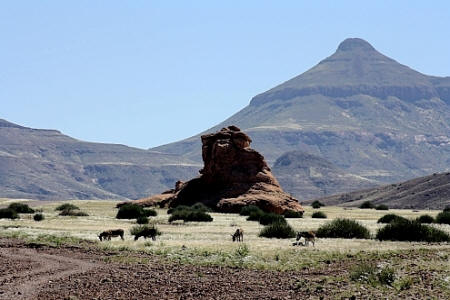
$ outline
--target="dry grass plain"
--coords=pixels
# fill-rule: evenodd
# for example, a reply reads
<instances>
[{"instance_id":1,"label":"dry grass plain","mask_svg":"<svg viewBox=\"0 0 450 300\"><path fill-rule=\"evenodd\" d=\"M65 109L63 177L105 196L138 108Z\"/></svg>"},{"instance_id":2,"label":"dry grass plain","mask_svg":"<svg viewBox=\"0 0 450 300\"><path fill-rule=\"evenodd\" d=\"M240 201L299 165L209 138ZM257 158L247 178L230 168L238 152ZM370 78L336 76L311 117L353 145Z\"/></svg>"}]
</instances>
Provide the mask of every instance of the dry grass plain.
<instances>
[{"instance_id":1,"label":"dry grass plain","mask_svg":"<svg viewBox=\"0 0 450 300\"><path fill-rule=\"evenodd\" d=\"M257 237L263 227L256 222L246 221L246 217L233 214L210 213L215 221L208 223L193 222L169 224L166 209L157 209L158 216L149 218L163 234L155 241L141 239L135 243L128 230L136 225L135 220L116 220L116 201L69 201L90 215L86 217L62 217L55 211L55 207L64 202L43 202L27 201L31 206L42 211L46 219L40 222L35 222L31 215L23 215L17 220L0 219L0 236L17 237L28 240L50 243L76 243L80 240L97 241L97 246L104 250L118 251L121 255L105 257L105 261L120 263L136 263L136 258L126 253L133 252L145 253L155 255L171 262L204 266L226 266L264 270L289 271L303 270L307 268L322 268L324 264L341 263L349 268L353 265L369 262L388 265L395 269L398 291L404 290L400 279L419 280L412 275L422 271L432 274L432 286L439 291L439 295L450 295L450 243L436 244L401 242L380 242L376 240L344 239L318 239L314 247L292 246L293 239L270 239ZM296 230L315 230L324 223L336 218L345 218L357 220L368 228L373 235L383 225L377 224L377 219L388 213L393 213L409 218L415 218L426 213L435 217L439 211L425 210L420 211L392 209L388 211L366 210L356 208L324 207L319 210L327 215L328 219L312 219L311 215L315 210L307 206L304 217L299 219L287 219L289 224ZM111 241L99 242L97 236L102 230L120 228L126 231L124 242L117 237ZM244 229L244 243L233 243L230 236L238 226ZM442 229L450 233L450 225L432 225ZM0 199L0 207L5 206L13 201L6 199ZM348 277L339 279L348 281ZM426 285L422 290L428 290Z\"/></svg>"}]
</instances>

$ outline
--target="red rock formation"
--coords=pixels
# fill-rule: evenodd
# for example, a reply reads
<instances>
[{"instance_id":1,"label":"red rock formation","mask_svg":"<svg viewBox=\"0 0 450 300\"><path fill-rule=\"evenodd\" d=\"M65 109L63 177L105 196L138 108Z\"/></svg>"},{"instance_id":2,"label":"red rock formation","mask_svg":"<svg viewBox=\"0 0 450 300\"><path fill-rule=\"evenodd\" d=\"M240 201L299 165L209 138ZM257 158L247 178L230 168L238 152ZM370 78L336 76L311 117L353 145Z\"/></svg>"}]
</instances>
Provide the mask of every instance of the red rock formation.
<instances>
[{"instance_id":1,"label":"red rock formation","mask_svg":"<svg viewBox=\"0 0 450 300\"><path fill-rule=\"evenodd\" d=\"M159 195L135 201L137 203L146 206L158 204L162 206L192 205L199 202L223 212L239 212L243 206L255 205L267 211L274 212L280 214L286 210L303 211L302 207L297 200L284 192L270 170L262 155L250 148L251 138L235 126L230 126L215 133L202 136L202 155L205 167L200 171L200 176L185 183L177 182L176 188Z\"/></svg>"}]
</instances>

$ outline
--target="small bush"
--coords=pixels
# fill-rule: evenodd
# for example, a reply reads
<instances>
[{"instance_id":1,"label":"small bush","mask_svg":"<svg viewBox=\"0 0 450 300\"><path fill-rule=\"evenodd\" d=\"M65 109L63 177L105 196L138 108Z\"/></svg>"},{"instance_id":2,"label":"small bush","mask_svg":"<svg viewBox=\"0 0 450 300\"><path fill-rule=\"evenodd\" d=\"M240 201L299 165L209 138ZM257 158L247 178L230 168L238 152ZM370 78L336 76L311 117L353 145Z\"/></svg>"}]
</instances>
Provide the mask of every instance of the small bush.
<instances>
[{"instance_id":1,"label":"small bush","mask_svg":"<svg viewBox=\"0 0 450 300\"><path fill-rule=\"evenodd\" d=\"M408 221L393 222L379 229L376 236L378 240L405 241L416 241L437 242L441 242L450 241L450 235L443 231L430 226L424 225L416 221L406 220Z\"/></svg>"},{"instance_id":2,"label":"small bush","mask_svg":"<svg viewBox=\"0 0 450 300\"><path fill-rule=\"evenodd\" d=\"M378 280L381 284L392 285L396 278L394 269L389 267L384 267L377 273Z\"/></svg>"},{"instance_id":3,"label":"small bush","mask_svg":"<svg viewBox=\"0 0 450 300\"><path fill-rule=\"evenodd\" d=\"M136 219L142 216L146 216L143 208L137 204L127 203L119 208L119 209L116 216L117 219Z\"/></svg>"},{"instance_id":4,"label":"small bush","mask_svg":"<svg viewBox=\"0 0 450 300\"><path fill-rule=\"evenodd\" d=\"M381 204L377 206L376 205L376 210L389 210L389 207L387 205Z\"/></svg>"},{"instance_id":5,"label":"small bush","mask_svg":"<svg viewBox=\"0 0 450 300\"><path fill-rule=\"evenodd\" d=\"M74 205L69 203L65 203L63 204L62 204L55 208L55 210L59 211L68 210L79 210L79 207L78 207Z\"/></svg>"},{"instance_id":6,"label":"small bush","mask_svg":"<svg viewBox=\"0 0 450 300\"><path fill-rule=\"evenodd\" d=\"M17 212L17 213L21 213L28 214L34 213L34 210L27 205L28 204L20 203L11 203L8 207L8 208L13 210Z\"/></svg>"},{"instance_id":7,"label":"small bush","mask_svg":"<svg viewBox=\"0 0 450 300\"><path fill-rule=\"evenodd\" d=\"M285 223L273 223L264 227L259 234L259 237L274 238L294 238L296 235L296 233L289 224Z\"/></svg>"},{"instance_id":8,"label":"small bush","mask_svg":"<svg viewBox=\"0 0 450 300\"><path fill-rule=\"evenodd\" d=\"M369 230L362 225L357 222L353 220L345 219L336 219L328 223L323 225L318 229L317 233L317 237L334 238L355 238L368 239L370 238L370 234Z\"/></svg>"},{"instance_id":9,"label":"small bush","mask_svg":"<svg viewBox=\"0 0 450 300\"><path fill-rule=\"evenodd\" d=\"M446 206L443 210L443 212L450 212L450 206Z\"/></svg>"},{"instance_id":10,"label":"small bush","mask_svg":"<svg viewBox=\"0 0 450 300\"><path fill-rule=\"evenodd\" d=\"M213 219L210 215L205 212L197 210L193 210L189 209L190 210L179 210L173 211L171 217L169 218L169 222L172 222L178 220L182 220L185 222L190 222L194 221L201 222L209 222L213 221Z\"/></svg>"},{"instance_id":11,"label":"small bush","mask_svg":"<svg viewBox=\"0 0 450 300\"><path fill-rule=\"evenodd\" d=\"M153 216L157 216L157 211L153 209L146 209L142 210L144 211L144 216L149 217Z\"/></svg>"},{"instance_id":12,"label":"small bush","mask_svg":"<svg viewBox=\"0 0 450 300\"><path fill-rule=\"evenodd\" d=\"M181 205L168 209L167 213L170 214L171 214L175 211L187 210L191 210L193 209L189 206L184 205Z\"/></svg>"},{"instance_id":13,"label":"small bush","mask_svg":"<svg viewBox=\"0 0 450 300\"><path fill-rule=\"evenodd\" d=\"M259 222L262 225L268 225L274 223L286 223L284 216L273 213L265 213L260 217Z\"/></svg>"},{"instance_id":14,"label":"small bush","mask_svg":"<svg viewBox=\"0 0 450 300\"><path fill-rule=\"evenodd\" d=\"M15 210L8 208L4 208L0 209L0 219L5 218L11 219L15 219L19 218L18 214Z\"/></svg>"},{"instance_id":15,"label":"small bush","mask_svg":"<svg viewBox=\"0 0 450 300\"><path fill-rule=\"evenodd\" d=\"M64 210L59 213L60 216L89 216L88 214L79 210L75 209L66 209L68 210Z\"/></svg>"},{"instance_id":16,"label":"small bush","mask_svg":"<svg viewBox=\"0 0 450 300\"><path fill-rule=\"evenodd\" d=\"M359 208L364 209L371 209L375 208L375 205L373 204L369 201L366 201L360 205Z\"/></svg>"},{"instance_id":17,"label":"small bush","mask_svg":"<svg viewBox=\"0 0 450 300\"><path fill-rule=\"evenodd\" d=\"M321 207L325 206L324 204L317 200L313 201L315 202L312 202L311 206L315 209L319 209Z\"/></svg>"},{"instance_id":18,"label":"small bush","mask_svg":"<svg viewBox=\"0 0 450 300\"><path fill-rule=\"evenodd\" d=\"M393 222L403 221L407 221L409 220L405 218L397 215L395 214L388 214L378 219L377 223L383 223L387 224Z\"/></svg>"},{"instance_id":19,"label":"small bush","mask_svg":"<svg viewBox=\"0 0 450 300\"><path fill-rule=\"evenodd\" d=\"M312 215L312 218L327 218L327 215L325 213L321 211L316 211L318 212L314 212Z\"/></svg>"},{"instance_id":20,"label":"small bush","mask_svg":"<svg viewBox=\"0 0 450 300\"><path fill-rule=\"evenodd\" d=\"M369 263L364 263L354 266L350 273L350 279L357 282L368 283L374 286L378 284L392 285L394 282L396 277L395 275L395 271L393 268L385 267L381 269L377 269L376 265Z\"/></svg>"},{"instance_id":21,"label":"small bush","mask_svg":"<svg viewBox=\"0 0 450 300\"><path fill-rule=\"evenodd\" d=\"M137 221L136 219L137 224L148 224L149 222L149 221L148 217L144 216L141 216L137 218Z\"/></svg>"},{"instance_id":22,"label":"small bush","mask_svg":"<svg viewBox=\"0 0 450 300\"><path fill-rule=\"evenodd\" d=\"M251 212L258 211L263 212L260 208L254 205L247 205L249 206L242 207L241 212L240 210L240 215L245 216L249 216Z\"/></svg>"},{"instance_id":23,"label":"small bush","mask_svg":"<svg viewBox=\"0 0 450 300\"><path fill-rule=\"evenodd\" d=\"M203 211L206 212L210 212L212 211L211 208L207 207L206 205L200 202L197 203L191 206L192 209L197 210Z\"/></svg>"},{"instance_id":24,"label":"small bush","mask_svg":"<svg viewBox=\"0 0 450 300\"><path fill-rule=\"evenodd\" d=\"M266 213L261 210L256 210L251 212L250 213L246 220L249 221L259 221L262 216Z\"/></svg>"},{"instance_id":25,"label":"small bush","mask_svg":"<svg viewBox=\"0 0 450 300\"><path fill-rule=\"evenodd\" d=\"M436 216L435 222L441 224L450 224L450 211L444 211L440 213Z\"/></svg>"},{"instance_id":26,"label":"small bush","mask_svg":"<svg viewBox=\"0 0 450 300\"><path fill-rule=\"evenodd\" d=\"M35 214L33 217L34 221L38 221L37 222L44 220L44 218L43 214L39 213Z\"/></svg>"},{"instance_id":27,"label":"small bush","mask_svg":"<svg viewBox=\"0 0 450 300\"><path fill-rule=\"evenodd\" d=\"M421 216L417 218L417 221L421 223L428 224L430 224L434 222L434 218L432 216L428 215L421 215Z\"/></svg>"},{"instance_id":28,"label":"small bush","mask_svg":"<svg viewBox=\"0 0 450 300\"><path fill-rule=\"evenodd\" d=\"M283 215L284 215L285 218L303 218L303 212L290 210L286 210Z\"/></svg>"}]
</instances>

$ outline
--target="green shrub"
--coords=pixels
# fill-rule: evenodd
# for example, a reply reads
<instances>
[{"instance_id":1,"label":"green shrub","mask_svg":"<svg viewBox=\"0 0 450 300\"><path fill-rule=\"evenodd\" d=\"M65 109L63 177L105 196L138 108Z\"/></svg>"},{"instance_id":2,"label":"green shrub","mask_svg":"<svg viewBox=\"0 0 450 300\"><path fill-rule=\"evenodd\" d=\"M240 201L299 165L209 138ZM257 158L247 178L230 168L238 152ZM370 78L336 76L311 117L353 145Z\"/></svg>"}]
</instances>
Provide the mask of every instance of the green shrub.
<instances>
[{"instance_id":1,"label":"green shrub","mask_svg":"<svg viewBox=\"0 0 450 300\"><path fill-rule=\"evenodd\" d=\"M35 214L33 217L34 221L38 221L37 222L44 220L44 218L43 214L39 213Z\"/></svg>"},{"instance_id":2,"label":"green shrub","mask_svg":"<svg viewBox=\"0 0 450 300\"><path fill-rule=\"evenodd\" d=\"M368 239L370 238L370 234L369 230L359 223L353 220L345 219L336 219L328 223L323 225L318 229L317 233L317 237L334 238L355 238Z\"/></svg>"},{"instance_id":3,"label":"green shrub","mask_svg":"<svg viewBox=\"0 0 450 300\"><path fill-rule=\"evenodd\" d=\"M389 210L389 207L387 205L381 204L375 207L377 208L374 209L379 210Z\"/></svg>"},{"instance_id":4,"label":"green shrub","mask_svg":"<svg viewBox=\"0 0 450 300\"><path fill-rule=\"evenodd\" d=\"M262 225L268 225L274 223L286 223L284 216L273 213L265 213L260 217L259 222Z\"/></svg>"},{"instance_id":5,"label":"green shrub","mask_svg":"<svg viewBox=\"0 0 450 300\"><path fill-rule=\"evenodd\" d=\"M144 216L149 217L153 216L157 216L157 211L153 209L146 209L142 210L144 211Z\"/></svg>"},{"instance_id":6,"label":"green shrub","mask_svg":"<svg viewBox=\"0 0 450 300\"><path fill-rule=\"evenodd\" d=\"M366 201L360 205L359 208L364 209L371 209L375 208L375 205L373 204L369 201Z\"/></svg>"},{"instance_id":7,"label":"green shrub","mask_svg":"<svg viewBox=\"0 0 450 300\"><path fill-rule=\"evenodd\" d=\"M321 207L325 206L324 204L317 200L316 200L312 202L311 206L315 209L319 209Z\"/></svg>"},{"instance_id":8,"label":"green shrub","mask_svg":"<svg viewBox=\"0 0 450 300\"><path fill-rule=\"evenodd\" d=\"M167 213L170 214L171 214L175 211L187 210L191 210L193 209L189 206L184 205L181 205L168 209Z\"/></svg>"},{"instance_id":9,"label":"green shrub","mask_svg":"<svg viewBox=\"0 0 450 300\"><path fill-rule=\"evenodd\" d=\"M212 211L211 208L207 207L206 205L200 202L197 203L191 206L192 209L197 210L203 211L206 212L210 212Z\"/></svg>"},{"instance_id":10,"label":"green shrub","mask_svg":"<svg viewBox=\"0 0 450 300\"><path fill-rule=\"evenodd\" d=\"M65 203L63 204L62 204L55 208L55 210L59 211L68 210L79 210L79 207L78 207L74 205L69 203Z\"/></svg>"},{"instance_id":11,"label":"green shrub","mask_svg":"<svg viewBox=\"0 0 450 300\"><path fill-rule=\"evenodd\" d=\"M186 210L176 210L172 212L172 214L169 219L169 223L178 220L182 220L185 222L190 222L194 221L201 222L209 222L213 221L213 218L207 213L203 211L197 210L188 209Z\"/></svg>"},{"instance_id":12,"label":"green shrub","mask_svg":"<svg viewBox=\"0 0 450 300\"><path fill-rule=\"evenodd\" d=\"M261 210L256 210L251 212L250 213L246 220L249 221L259 221L262 216L266 213Z\"/></svg>"},{"instance_id":13,"label":"green shrub","mask_svg":"<svg viewBox=\"0 0 450 300\"><path fill-rule=\"evenodd\" d=\"M285 218L302 218L303 216L303 212L290 210L286 210L283 215L284 215Z\"/></svg>"},{"instance_id":14,"label":"green shrub","mask_svg":"<svg viewBox=\"0 0 450 300\"><path fill-rule=\"evenodd\" d=\"M89 216L88 214L77 209L66 209L68 210L64 210L59 213L60 216Z\"/></svg>"},{"instance_id":15,"label":"green shrub","mask_svg":"<svg viewBox=\"0 0 450 300\"><path fill-rule=\"evenodd\" d=\"M137 221L136 219L137 224L148 224L149 222L149 221L148 217L144 216L141 216L137 218Z\"/></svg>"},{"instance_id":16,"label":"green shrub","mask_svg":"<svg viewBox=\"0 0 450 300\"><path fill-rule=\"evenodd\" d=\"M258 207L254 205L247 205L249 206L242 207L241 212L240 210L240 215L247 216L249 216L251 212L258 211L260 211L262 213L264 212Z\"/></svg>"},{"instance_id":17,"label":"green shrub","mask_svg":"<svg viewBox=\"0 0 450 300\"><path fill-rule=\"evenodd\" d=\"M444 211L440 213L436 216L435 222L441 224L450 224L450 211Z\"/></svg>"},{"instance_id":18,"label":"green shrub","mask_svg":"<svg viewBox=\"0 0 450 300\"><path fill-rule=\"evenodd\" d=\"M450 212L450 206L446 206L443 210L443 212Z\"/></svg>"},{"instance_id":19,"label":"green shrub","mask_svg":"<svg viewBox=\"0 0 450 300\"><path fill-rule=\"evenodd\" d=\"M123 205L119 208L119 209L116 216L117 219L136 219L142 216L146 216L143 208L136 204L128 203Z\"/></svg>"},{"instance_id":20,"label":"green shrub","mask_svg":"<svg viewBox=\"0 0 450 300\"><path fill-rule=\"evenodd\" d=\"M0 219L5 218L11 219L15 219L19 218L18 214L15 210L8 208L4 208L0 209Z\"/></svg>"},{"instance_id":21,"label":"green shrub","mask_svg":"<svg viewBox=\"0 0 450 300\"><path fill-rule=\"evenodd\" d=\"M259 234L259 237L274 238L294 238L296 235L296 233L289 224L285 223L271 223L263 228Z\"/></svg>"},{"instance_id":22,"label":"green shrub","mask_svg":"<svg viewBox=\"0 0 450 300\"><path fill-rule=\"evenodd\" d=\"M408 221L393 222L379 229L376 236L378 240L405 241L418 241L435 242L439 242L450 241L450 235L443 231L430 226L424 225L416 221L406 220Z\"/></svg>"},{"instance_id":23,"label":"green shrub","mask_svg":"<svg viewBox=\"0 0 450 300\"><path fill-rule=\"evenodd\" d=\"M13 210L17 212L17 213L21 213L28 214L34 213L34 210L27 205L28 204L20 203L11 203L8 207L8 208Z\"/></svg>"},{"instance_id":24,"label":"green shrub","mask_svg":"<svg viewBox=\"0 0 450 300\"><path fill-rule=\"evenodd\" d=\"M388 214L378 219L377 223L388 223L402 221L407 221L409 220L401 216L399 216L395 214Z\"/></svg>"},{"instance_id":25,"label":"green shrub","mask_svg":"<svg viewBox=\"0 0 450 300\"><path fill-rule=\"evenodd\" d=\"M396 278L394 269L389 267L385 267L379 270L373 263L364 263L357 265L351 269L350 274L350 279L357 282L368 283L374 286L378 284L392 285Z\"/></svg>"},{"instance_id":26,"label":"green shrub","mask_svg":"<svg viewBox=\"0 0 450 300\"><path fill-rule=\"evenodd\" d=\"M417 221L421 223L428 224L432 223L434 222L434 218L432 216L428 215L421 215L421 216L417 218Z\"/></svg>"},{"instance_id":27,"label":"green shrub","mask_svg":"<svg viewBox=\"0 0 450 300\"><path fill-rule=\"evenodd\" d=\"M327 215L325 213L321 211L316 211L318 212L314 212L312 215L312 218L327 218Z\"/></svg>"}]
</instances>

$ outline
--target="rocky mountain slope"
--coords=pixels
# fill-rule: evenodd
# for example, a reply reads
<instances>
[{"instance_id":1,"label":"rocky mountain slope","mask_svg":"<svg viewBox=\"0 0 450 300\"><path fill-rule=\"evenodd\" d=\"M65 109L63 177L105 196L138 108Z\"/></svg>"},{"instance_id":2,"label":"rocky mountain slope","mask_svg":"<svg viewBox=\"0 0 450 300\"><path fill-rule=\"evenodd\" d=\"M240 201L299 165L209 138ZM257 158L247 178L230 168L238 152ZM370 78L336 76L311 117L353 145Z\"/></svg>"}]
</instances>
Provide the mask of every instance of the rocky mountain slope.
<instances>
[{"instance_id":1,"label":"rocky mountain slope","mask_svg":"<svg viewBox=\"0 0 450 300\"><path fill-rule=\"evenodd\" d=\"M284 154L277 159L272 168L273 173L280 183L283 189L290 192L294 197L302 201L345 192L353 191L359 189L377 186L379 182L345 172L330 162L318 156L299 151L292 151Z\"/></svg>"},{"instance_id":2,"label":"rocky mountain slope","mask_svg":"<svg viewBox=\"0 0 450 300\"><path fill-rule=\"evenodd\" d=\"M321 198L318 200L328 205L358 206L365 201L370 201L376 205L385 204L392 208L435 209L442 209L450 204L450 173L446 172L422 177L399 183L382 186L375 188Z\"/></svg>"},{"instance_id":3,"label":"rocky mountain slope","mask_svg":"<svg viewBox=\"0 0 450 300\"><path fill-rule=\"evenodd\" d=\"M424 75L382 54L364 40L353 38L342 41L335 53L304 73L254 97L248 106L220 124L206 132L210 132L232 124L238 126L252 137L254 148L263 154L271 166L285 152L297 150L321 156L346 172L380 182L389 183L449 170L450 162L450 77L437 77ZM179 142L158 147L153 150L180 155L200 162L199 137L193 137Z\"/></svg>"},{"instance_id":4,"label":"rocky mountain slope","mask_svg":"<svg viewBox=\"0 0 450 300\"><path fill-rule=\"evenodd\" d=\"M122 145L83 142L64 135L55 130L46 130L27 128L0 119L0 197L44 199L86 199L127 198L136 199L171 188L174 182L180 179L188 179L197 174L200 166L186 159L173 155L127 147Z\"/></svg>"}]
</instances>

